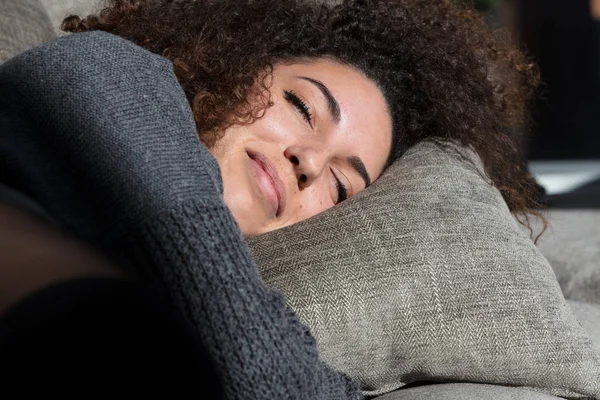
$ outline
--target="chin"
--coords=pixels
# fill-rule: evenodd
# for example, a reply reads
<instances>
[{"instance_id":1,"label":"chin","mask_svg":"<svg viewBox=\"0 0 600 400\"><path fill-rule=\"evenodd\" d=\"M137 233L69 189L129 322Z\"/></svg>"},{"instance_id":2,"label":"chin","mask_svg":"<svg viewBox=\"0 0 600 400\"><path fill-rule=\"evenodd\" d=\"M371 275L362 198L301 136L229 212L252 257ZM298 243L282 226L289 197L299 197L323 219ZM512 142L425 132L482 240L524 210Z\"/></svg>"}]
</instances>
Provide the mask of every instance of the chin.
<instances>
[{"instance_id":1,"label":"chin","mask_svg":"<svg viewBox=\"0 0 600 400\"><path fill-rule=\"evenodd\" d=\"M244 204L249 204L249 202L238 202L232 205L228 204L227 199L225 201L231 212L243 236L246 237L257 236L269 230L264 229L266 221L255 218L263 213L260 212L251 207L244 207Z\"/></svg>"},{"instance_id":2,"label":"chin","mask_svg":"<svg viewBox=\"0 0 600 400\"><path fill-rule=\"evenodd\" d=\"M244 237L250 237L257 236L261 234L265 233L269 230L256 229L256 225L246 226L240 225L238 224L240 227L241 232Z\"/></svg>"},{"instance_id":3,"label":"chin","mask_svg":"<svg viewBox=\"0 0 600 400\"><path fill-rule=\"evenodd\" d=\"M267 227L273 222L260 195L259 189L253 182L254 178L249 167L246 158L246 152L240 161L237 152L235 157L230 157L225 160L221 159L220 167L222 171L224 188L223 198L244 237L256 236L268 231Z\"/></svg>"}]
</instances>

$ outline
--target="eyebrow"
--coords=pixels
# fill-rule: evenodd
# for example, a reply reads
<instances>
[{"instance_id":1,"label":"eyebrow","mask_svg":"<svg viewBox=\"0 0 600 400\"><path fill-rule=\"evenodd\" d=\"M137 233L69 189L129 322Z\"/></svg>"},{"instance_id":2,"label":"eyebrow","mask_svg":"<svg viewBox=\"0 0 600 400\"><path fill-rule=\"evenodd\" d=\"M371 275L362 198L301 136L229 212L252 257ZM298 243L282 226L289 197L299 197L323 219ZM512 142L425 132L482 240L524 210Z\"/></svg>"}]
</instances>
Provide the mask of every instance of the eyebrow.
<instances>
[{"instance_id":1,"label":"eyebrow","mask_svg":"<svg viewBox=\"0 0 600 400\"><path fill-rule=\"evenodd\" d=\"M363 179L365 183L365 188L370 186L371 182L371 181L370 177L362 160L357 156L352 156L347 159L349 163Z\"/></svg>"},{"instance_id":2,"label":"eyebrow","mask_svg":"<svg viewBox=\"0 0 600 400\"><path fill-rule=\"evenodd\" d=\"M327 87L327 86L320 81L309 77L301 76L299 78L307 81L315 85L321 92L325 98L327 102L328 108L334 121L336 124L340 122L341 114L340 107L338 102Z\"/></svg>"}]
</instances>

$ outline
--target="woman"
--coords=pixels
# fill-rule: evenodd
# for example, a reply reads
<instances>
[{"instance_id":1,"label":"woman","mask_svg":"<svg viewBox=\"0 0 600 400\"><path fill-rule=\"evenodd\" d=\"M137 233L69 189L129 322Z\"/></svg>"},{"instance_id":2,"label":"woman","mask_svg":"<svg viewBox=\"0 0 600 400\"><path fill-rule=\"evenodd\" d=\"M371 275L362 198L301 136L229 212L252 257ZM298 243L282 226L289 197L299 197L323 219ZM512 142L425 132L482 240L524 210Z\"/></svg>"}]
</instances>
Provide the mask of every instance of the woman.
<instances>
[{"instance_id":1,"label":"woman","mask_svg":"<svg viewBox=\"0 0 600 400\"><path fill-rule=\"evenodd\" d=\"M86 322L89 315L81 304L93 308L93 319L122 324L124 332L102 331L103 338L135 337L134 332L160 332L161 321L175 319L169 311L152 316L139 310L162 308L132 283L124 284L123 274L161 291L193 327L192 339L182 334L173 351L172 333L164 333L163 346L140 346L139 339L128 341L146 374L168 364L152 362L154 353L167 358L194 348L187 374L198 372L198 359L211 358L227 398L284 398L339 399L362 397L355 382L320 362L313 337L285 305L284 297L263 285L241 235L256 235L306 219L365 189L399 156L421 139L452 140L474 147L484 160L487 172L514 212L525 215L531 205L533 181L526 171L518 142L525 117L522 107L535 83L534 72L507 40L490 34L476 15L447 3L424 0L352 0L333 7L295 0L234 1L112 0L98 16L66 18L62 26L69 32L105 31L74 34L15 58L0 69L2 132L2 184L39 206L68 235L91 245L101 256L10 207L1 208L5 226L3 240L13 250L4 263L5 322L18 332L33 310L62 299L49 315L67 309ZM115 354L114 348L100 346L94 357ZM26 254L45 242L42 253ZM18 228L28 237L11 234ZM46 352L49 346L36 346L37 351Z\"/></svg>"}]
</instances>

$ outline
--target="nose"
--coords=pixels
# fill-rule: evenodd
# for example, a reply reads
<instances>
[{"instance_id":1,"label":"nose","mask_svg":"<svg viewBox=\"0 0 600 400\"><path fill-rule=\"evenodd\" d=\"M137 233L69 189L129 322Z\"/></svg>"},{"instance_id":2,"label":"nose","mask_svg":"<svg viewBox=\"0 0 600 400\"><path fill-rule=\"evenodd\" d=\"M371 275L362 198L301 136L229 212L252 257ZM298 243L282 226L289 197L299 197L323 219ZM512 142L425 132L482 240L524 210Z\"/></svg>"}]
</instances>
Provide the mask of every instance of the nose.
<instances>
[{"instance_id":1,"label":"nose","mask_svg":"<svg viewBox=\"0 0 600 400\"><path fill-rule=\"evenodd\" d=\"M315 147L301 146L287 148L285 152L285 157L292 163L297 180L300 187L303 188L309 187L324 171L327 160L327 155L325 151Z\"/></svg>"}]
</instances>

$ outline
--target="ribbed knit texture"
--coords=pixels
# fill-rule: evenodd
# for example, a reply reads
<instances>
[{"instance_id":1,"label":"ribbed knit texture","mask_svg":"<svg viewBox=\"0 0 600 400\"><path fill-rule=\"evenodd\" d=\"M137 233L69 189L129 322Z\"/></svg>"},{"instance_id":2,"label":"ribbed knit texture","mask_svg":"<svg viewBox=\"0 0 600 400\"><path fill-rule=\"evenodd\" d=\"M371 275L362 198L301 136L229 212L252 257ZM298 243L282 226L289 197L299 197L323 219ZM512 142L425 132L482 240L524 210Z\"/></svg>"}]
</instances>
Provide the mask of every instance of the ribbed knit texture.
<instances>
[{"instance_id":1,"label":"ribbed knit texture","mask_svg":"<svg viewBox=\"0 0 600 400\"><path fill-rule=\"evenodd\" d=\"M127 41L107 33L91 32L61 38L18 56L0 67L0 181L26 194L36 201L70 233L94 245L108 255L133 267L139 276L161 289L198 329L225 382L226 399L357 399L363 398L356 384L343 374L335 371L319 360L315 341L308 330L286 306L283 296L264 285L236 224L222 199L222 182L216 161L197 139L192 115L183 91L177 82L170 62Z\"/></svg>"}]
</instances>

